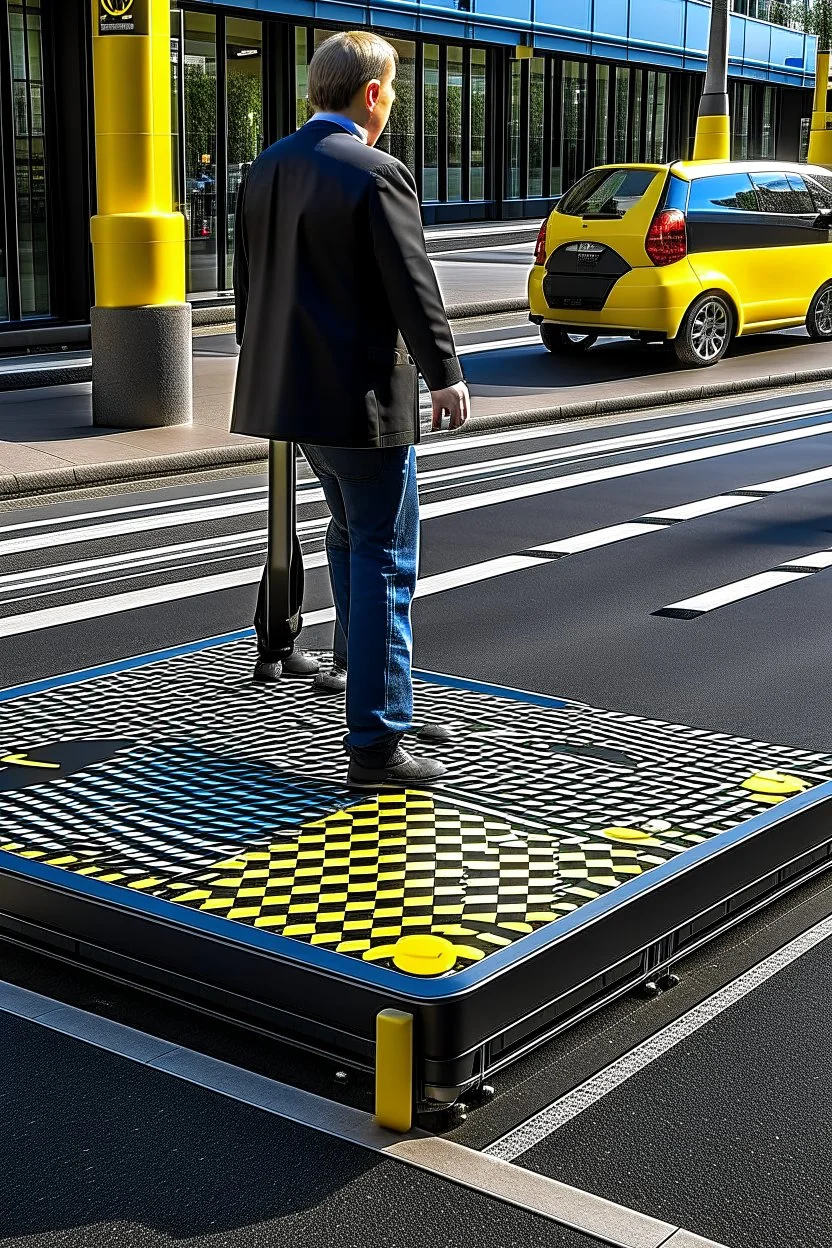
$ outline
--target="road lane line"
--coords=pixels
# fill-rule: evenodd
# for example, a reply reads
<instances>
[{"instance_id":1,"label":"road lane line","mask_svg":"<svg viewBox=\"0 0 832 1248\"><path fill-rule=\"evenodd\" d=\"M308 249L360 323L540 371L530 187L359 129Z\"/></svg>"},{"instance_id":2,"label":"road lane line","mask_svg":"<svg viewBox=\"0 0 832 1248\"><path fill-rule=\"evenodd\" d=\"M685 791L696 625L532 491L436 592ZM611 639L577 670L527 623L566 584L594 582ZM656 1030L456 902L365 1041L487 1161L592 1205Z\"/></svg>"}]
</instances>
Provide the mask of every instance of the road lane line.
<instances>
[{"instance_id":1,"label":"road lane line","mask_svg":"<svg viewBox=\"0 0 832 1248\"><path fill-rule=\"evenodd\" d=\"M756 574L732 583L705 592L669 605L652 613L653 615L685 619L692 619L716 609L792 582L813 574L812 572L786 571L773 570Z\"/></svg>"},{"instance_id":2,"label":"road lane line","mask_svg":"<svg viewBox=\"0 0 832 1248\"><path fill-rule=\"evenodd\" d=\"M499 1138L484 1150L489 1155L511 1163L561 1128L706 1024L832 935L832 916L823 920L717 992L579 1086L550 1104Z\"/></svg>"},{"instance_id":3,"label":"road lane line","mask_svg":"<svg viewBox=\"0 0 832 1248\"><path fill-rule=\"evenodd\" d=\"M675 1224L664 1222L571 1186L418 1129L402 1135L379 1128L369 1114L127 1026L11 984L0 982L0 1012L98 1049L214 1094L370 1151L383 1158L427 1172L432 1176L586 1234L611 1248L674 1248L687 1243L700 1248L724 1248L712 1241L688 1235Z\"/></svg>"},{"instance_id":4,"label":"road lane line","mask_svg":"<svg viewBox=\"0 0 832 1248\"><path fill-rule=\"evenodd\" d=\"M741 495L719 495L642 516L633 521L598 529L536 546L516 554L494 558L420 580L415 596L422 597L532 567L543 559L562 557L600 548L619 541L651 533L687 519L698 518L768 496L770 492L750 487ZM265 543L265 529L246 533L95 559L0 577L0 592L12 593L21 588L34 589L77 577L90 571L101 574L118 568L170 562L182 554L233 550L235 544L252 547ZM207 578L214 588L193 589L193 579L126 594L85 600L90 603L114 602L106 614L133 608L117 606L118 600L127 599L135 605L156 605L161 602L237 587L238 582L221 583L223 576L233 577L236 573L226 573ZM18 631L31 631L77 621L81 617L61 615L80 607L81 603L10 616L0 622L0 636L15 634L11 620L30 621ZM824 551L796 560L762 576L775 580L735 594L736 599L804 575L807 563L811 572L826 563L810 562L824 559ZM691 619L712 607L688 600L662 609L652 614ZM768 483L776 486L788 480L788 489L832 478L832 466ZM326 566L326 551L303 555L305 570ZM137 578L142 572L93 583L99 585ZM134 601L134 593L154 595L143 603ZM725 591L716 590L699 597L711 598ZM257 568L241 570L256 579ZM45 593L31 593L29 598L44 597ZM324 612L319 621L335 618ZM313 522L299 524L299 532ZM724 601L734 601L728 593ZM187 587L180 595L178 586ZM725 603L714 600L715 607Z\"/></svg>"}]
</instances>

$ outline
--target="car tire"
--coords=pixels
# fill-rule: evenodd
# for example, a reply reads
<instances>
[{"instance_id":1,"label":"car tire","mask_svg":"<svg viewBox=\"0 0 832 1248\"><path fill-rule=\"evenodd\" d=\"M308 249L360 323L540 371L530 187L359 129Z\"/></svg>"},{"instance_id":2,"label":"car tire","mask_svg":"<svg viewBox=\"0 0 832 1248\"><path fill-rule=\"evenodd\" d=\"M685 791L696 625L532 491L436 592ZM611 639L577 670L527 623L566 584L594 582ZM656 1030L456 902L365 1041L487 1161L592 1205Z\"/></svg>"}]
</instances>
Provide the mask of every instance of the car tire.
<instances>
[{"instance_id":1,"label":"car tire","mask_svg":"<svg viewBox=\"0 0 832 1248\"><path fill-rule=\"evenodd\" d=\"M807 315L806 326L810 337L817 341L832 341L832 282L827 282L818 290L813 299Z\"/></svg>"},{"instance_id":2,"label":"car tire","mask_svg":"<svg viewBox=\"0 0 832 1248\"><path fill-rule=\"evenodd\" d=\"M554 354L580 354L587 350L597 341L598 335L593 333L586 333L572 332L556 326L544 324L540 326L541 340L548 351Z\"/></svg>"},{"instance_id":3,"label":"car tire","mask_svg":"<svg viewBox=\"0 0 832 1248\"><path fill-rule=\"evenodd\" d=\"M724 297L714 291L697 298L687 311L678 334L673 343L675 353L679 361L689 367L708 367L717 363L727 352L734 334L734 315L732 307Z\"/></svg>"}]
</instances>

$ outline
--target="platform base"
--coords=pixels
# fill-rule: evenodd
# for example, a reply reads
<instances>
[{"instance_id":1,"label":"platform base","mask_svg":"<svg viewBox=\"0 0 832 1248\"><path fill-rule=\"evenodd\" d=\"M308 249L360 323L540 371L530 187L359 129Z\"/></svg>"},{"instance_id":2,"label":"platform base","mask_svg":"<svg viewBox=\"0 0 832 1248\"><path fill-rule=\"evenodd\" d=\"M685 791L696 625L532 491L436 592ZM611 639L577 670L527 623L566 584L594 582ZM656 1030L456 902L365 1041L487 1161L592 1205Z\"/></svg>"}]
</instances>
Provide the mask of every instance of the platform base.
<instances>
[{"instance_id":1,"label":"platform base","mask_svg":"<svg viewBox=\"0 0 832 1248\"><path fill-rule=\"evenodd\" d=\"M237 635L0 695L0 929L93 966L157 986L192 1003L256 1019L291 1041L372 1068L378 1015L390 1009L413 1016L416 1101L446 1104L613 997L647 983L659 983L678 958L832 862L832 757L429 673L416 674L416 722L453 723L457 734L447 776L438 789L360 794L346 788L342 702L317 696L310 682L254 683L255 639Z\"/></svg>"},{"instance_id":2,"label":"platform base","mask_svg":"<svg viewBox=\"0 0 832 1248\"><path fill-rule=\"evenodd\" d=\"M96 426L132 429L163 427L192 423L192 315L190 303L129 308L93 307L91 311L93 421Z\"/></svg>"}]
</instances>

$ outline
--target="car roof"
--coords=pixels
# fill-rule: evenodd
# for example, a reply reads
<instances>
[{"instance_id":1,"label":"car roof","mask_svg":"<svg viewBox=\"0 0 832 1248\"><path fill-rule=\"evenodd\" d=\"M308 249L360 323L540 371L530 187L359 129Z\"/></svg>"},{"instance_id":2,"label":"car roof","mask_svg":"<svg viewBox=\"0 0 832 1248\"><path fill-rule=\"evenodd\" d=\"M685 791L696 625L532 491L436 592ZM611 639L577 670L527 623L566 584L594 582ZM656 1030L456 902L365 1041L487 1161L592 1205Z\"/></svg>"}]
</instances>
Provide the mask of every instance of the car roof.
<instances>
[{"instance_id":1,"label":"car roof","mask_svg":"<svg viewBox=\"0 0 832 1248\"><path fill-rule=\"evenodd\" d=\"M648 162L634 163L621 162L598 168L629 169L662 172L671 172L689 181L701 178L737 173L770 173L774 172L793 173L801 175L832 176L832 171L824 167L772 159L768 159L748 161L675 161L661 164Z\"/></svg>"}]
</instances>

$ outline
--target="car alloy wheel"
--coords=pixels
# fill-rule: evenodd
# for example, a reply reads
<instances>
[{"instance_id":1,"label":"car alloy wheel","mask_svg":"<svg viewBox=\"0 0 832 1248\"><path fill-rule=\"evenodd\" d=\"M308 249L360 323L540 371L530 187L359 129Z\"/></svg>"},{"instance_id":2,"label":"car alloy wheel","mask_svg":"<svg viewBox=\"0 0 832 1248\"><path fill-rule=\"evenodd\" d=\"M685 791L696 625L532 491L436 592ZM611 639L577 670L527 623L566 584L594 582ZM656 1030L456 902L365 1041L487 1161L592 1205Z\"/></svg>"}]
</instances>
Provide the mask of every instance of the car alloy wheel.
<instances>
[{"instance_id":1,"label":"car alloy wheel","mask_svg":"<svg viewBox=\"0 0 832 1248\"><path fill-rule=\"evenodd\" d=\"M813 328L817 337L824 339L832 338L832 285L824 288L818 295L814 304L813 315Z\"/></svg>"},{"instance_id":2,"label":"car alloy wheel","mask_svg":"<svg viewBox=\"0 0 832 1248\"><path fill-rule=\"evenodd\" d=\"M730 334L730 325L728 311L720 299L708 299L702 303L695 313L690 329L690 344L695 355L704 363L714 363L724 353Z\"/></svg>"}]
</instances>

